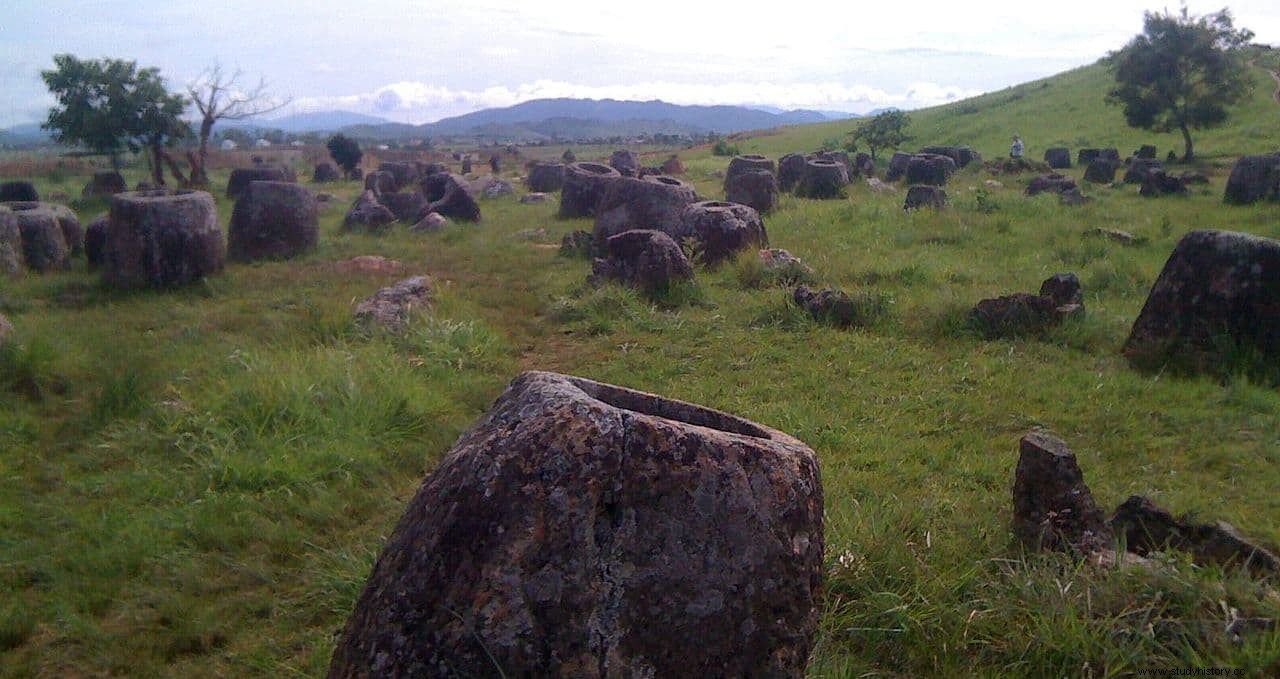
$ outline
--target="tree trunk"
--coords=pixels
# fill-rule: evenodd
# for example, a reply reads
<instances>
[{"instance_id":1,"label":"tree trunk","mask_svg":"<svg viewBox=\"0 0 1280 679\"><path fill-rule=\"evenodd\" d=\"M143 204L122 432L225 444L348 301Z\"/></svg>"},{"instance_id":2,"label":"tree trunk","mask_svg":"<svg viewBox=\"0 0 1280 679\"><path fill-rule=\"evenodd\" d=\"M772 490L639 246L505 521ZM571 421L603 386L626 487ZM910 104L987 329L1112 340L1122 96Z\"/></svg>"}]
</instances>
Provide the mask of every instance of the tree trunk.
<instances>
[{"instance_id":1,"label":"tree trunk","mask_svg":"<svg viewBox=\"0 0 1280 679\"><path fill-rule=\"evenodd\" d=\"M1188 127L1185 122L1180 125L1180 127L1185 143L1185 151L1183 161L1188 163L1192 161L1194 157L1193 144L1191 136Z\"/></svg>"},{"instance_id":2,"label":"tree trunk","mask_svg":"<svg viewBox=\"0 0 1280 679\"><path fill-rule=\"evenodd\" d=\"M177 183L182 187L191 187L191 180L182 173L181 169L173 157L161 148L159 152L165 164L167 164Z\"/></svg>"},{"instance_id":3,"label":"tree trunk","mask_svg":"<svg viewBox=\"0 0 1280 679\"><path fill-rule=\"evenodd\" d=\"M204 187L208 185L208 179L206 170L208 142L216 119L206 115L201 121L198 157L198 162L193 162L190 183L194 186Z\"/></svg>"},{"instance_id":4,"label":"tree trunk","mask_svg":"<svg viewBox=\"0 0 1280 679\"><path fill-rule=\"evenodd\" d=\"M161 156L161 148L158 142L151 142L151 160L152 178L157 187L161 187L165 186L164 174Z\"/></svg>"}]
</instances>

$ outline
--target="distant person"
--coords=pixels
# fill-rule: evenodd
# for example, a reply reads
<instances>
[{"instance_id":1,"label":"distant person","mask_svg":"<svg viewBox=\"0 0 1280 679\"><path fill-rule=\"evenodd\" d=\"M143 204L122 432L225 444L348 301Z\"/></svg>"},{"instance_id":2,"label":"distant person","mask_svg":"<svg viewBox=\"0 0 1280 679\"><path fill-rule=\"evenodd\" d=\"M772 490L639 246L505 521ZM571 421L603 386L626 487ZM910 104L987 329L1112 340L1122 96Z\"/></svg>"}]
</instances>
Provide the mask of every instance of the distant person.
<instances>
[{"instance_id":1,"label":"distant person","mask_svg":"<svg viewBox=\"0 0 1280 679\"><path fill-rule=\"evenodd\" d=\"M1024 144L1020 137L1015 135L1013 138L1013 142L1011 147L1010 156L1011 158L1018 159L1022 158L1024 151Z\"/></svg>"}]
</instances>

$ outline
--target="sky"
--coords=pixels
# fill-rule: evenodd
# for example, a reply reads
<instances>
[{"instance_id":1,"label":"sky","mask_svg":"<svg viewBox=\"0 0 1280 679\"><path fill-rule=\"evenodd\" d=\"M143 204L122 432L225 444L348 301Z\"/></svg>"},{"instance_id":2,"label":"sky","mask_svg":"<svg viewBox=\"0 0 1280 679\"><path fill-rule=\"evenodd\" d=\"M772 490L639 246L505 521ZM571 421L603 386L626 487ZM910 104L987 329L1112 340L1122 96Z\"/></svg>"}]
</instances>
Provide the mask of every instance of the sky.
<instances>
[{"instance_id":1,"label":"sky","mask_svg":"<svg viewBox=\"0 0 1280 679\"><path fill-rule=\"evenodd\" d=\"M379 0L372 2L237 0L13 0L0 16L0 127L42 121L53 103L39 75L57 53L129 59L161 70L172 90L181 90L213 64L242 72L249 85L263 78L273 94L290 102L278 114L344 109L413 124L544 97L658 99L679 104L732 104L863 112L882 107L919 108L994 90L1094 62L1141 31L1143 10L1161 10L1165 6L1125 0L1078 0L1050 7L1018 0L982 2L828 2L824 1L700 3L695 0L594 1L438 0ZM1257 42L1280 44L1280 2L1251 0L1230 5L1237 26L1254 30ZM1222 5L1189 5L1193 14L1213 12Z\"/></svg>"}]
</instances>

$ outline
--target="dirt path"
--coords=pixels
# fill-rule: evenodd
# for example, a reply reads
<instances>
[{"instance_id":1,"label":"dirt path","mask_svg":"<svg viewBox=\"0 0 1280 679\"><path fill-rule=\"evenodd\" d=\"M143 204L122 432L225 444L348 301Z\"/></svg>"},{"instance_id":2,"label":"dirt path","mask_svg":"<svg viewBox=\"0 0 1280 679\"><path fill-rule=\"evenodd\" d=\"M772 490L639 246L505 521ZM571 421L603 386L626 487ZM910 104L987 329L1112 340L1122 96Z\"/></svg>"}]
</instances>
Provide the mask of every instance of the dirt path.
<instances>
[{"instance_id":1,"label":"dirt path","mask_svg":"<svg viewBox=\"0 0 1280 679\"><path fill-rule=\"evenodd\" d=\"M1280 71L1272 70L1263 66L1259 66L1256 59L1247 62L1248 66L1261 68L1263 70L1276 82L1276 89L1273 94L1273 98L1277 104L1280 104Z\"/></svg>"}]
</instances>

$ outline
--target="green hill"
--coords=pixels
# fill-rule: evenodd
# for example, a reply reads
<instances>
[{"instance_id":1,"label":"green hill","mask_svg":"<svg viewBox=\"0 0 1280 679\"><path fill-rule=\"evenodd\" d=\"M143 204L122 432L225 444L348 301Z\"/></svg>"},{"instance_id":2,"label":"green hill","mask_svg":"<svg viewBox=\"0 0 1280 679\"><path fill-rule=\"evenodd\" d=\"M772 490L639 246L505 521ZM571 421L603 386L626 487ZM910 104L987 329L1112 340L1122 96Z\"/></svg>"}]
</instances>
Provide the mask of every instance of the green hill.
<instances>
[{"instance_id":1,"label":"green hill","mask_svg":"<svg viewBox=\"0 0 1280 679\"><path fill-rule=\"evenodd\" d=\"M967 144L979 150L986 159L1007 154L1012 135L1019 134L1026 143L1028 157L1039 159L1047 147L1066 146L1074 150L1083 147L1116 147L1125 155L1145 143L1156 144L1162 158L1171 148L1181 154L1182 142L1179 132L1160 134L1126 126L1120 107L1106 104L1103 97L1114 81L1107 67L1100 62L1060 74L953 103L911 112L913 140L907 148L938 144ZM1276 83L1262 67L1253 68L1256 85L1250 99L1233 109L1225 127L1193 132L1197 155L1211 159L1274 150L1280 145L1280 107L1274 99ZM816 149L827 139L842 138L857 125L856 121L840 121L783 128L777 134L755 137L740 143L743 152L772 155Z\"/></svg>"}]
</instances>

